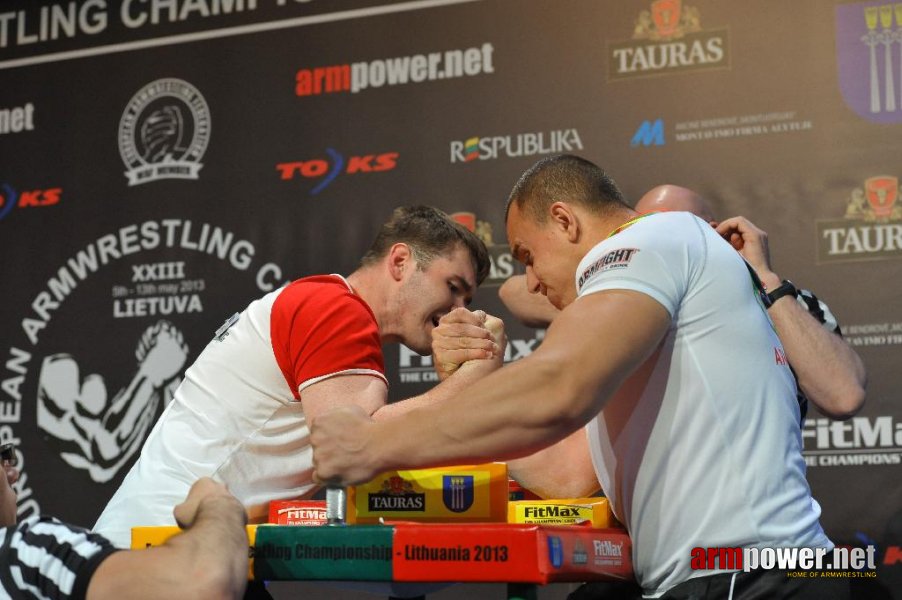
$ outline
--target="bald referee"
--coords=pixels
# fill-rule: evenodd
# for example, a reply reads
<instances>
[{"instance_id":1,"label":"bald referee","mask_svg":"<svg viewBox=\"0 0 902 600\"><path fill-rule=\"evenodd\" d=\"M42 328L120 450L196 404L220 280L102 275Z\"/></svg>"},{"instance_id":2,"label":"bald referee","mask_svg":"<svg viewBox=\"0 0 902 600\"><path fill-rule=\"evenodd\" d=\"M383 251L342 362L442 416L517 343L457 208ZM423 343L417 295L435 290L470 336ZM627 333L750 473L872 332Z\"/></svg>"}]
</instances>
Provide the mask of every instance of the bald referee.
<instances>
[{"instance_id":1,"label":"bald referee","mask_svg":"<svg viewBox=\"0 0 902 600\"><path fill-rule=\"evenodd\" d=\"M546 449L546 472L567 468L570 478L602 487L633 540L633 565L644 596L668 598L848 598L848 581L788 578L779 571L728 571L723 564L707 570L691 569L692 548L798 547L833 548L819 523L819 509L813 501L805 477L795 384L781 345L742 258L707 223L689 213L658 213L642 218L625 203L615 183L595 164L569 154L541 159L520 178L511 194L506 225L514 256L526 265L527 277L562 312L552 324L541 347L530 356L483 378L450 402L414 410L397 419L374 423L363 411L346 408L319 417L312 430L315 476L319 481L348 484L364 481L387 469L523 457L558 442L584 426L592 456L573 455L567 446Z\"/></svg>"}]
</instances>

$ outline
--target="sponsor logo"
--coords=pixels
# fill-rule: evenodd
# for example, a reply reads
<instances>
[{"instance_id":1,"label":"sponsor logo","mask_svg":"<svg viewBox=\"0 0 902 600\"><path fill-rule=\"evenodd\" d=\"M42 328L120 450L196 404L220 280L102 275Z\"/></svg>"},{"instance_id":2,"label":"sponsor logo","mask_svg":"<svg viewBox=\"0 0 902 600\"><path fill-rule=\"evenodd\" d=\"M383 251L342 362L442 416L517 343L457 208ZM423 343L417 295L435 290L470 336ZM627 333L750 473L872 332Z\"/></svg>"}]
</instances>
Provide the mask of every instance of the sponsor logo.
<instances>
[{"instance_id":1,"label":"sponsor logo","mask_svg":"<svg viewBox=\"0 0 902 600\"><path fill-rule=\"evenodd\" d=\"M412 483L398 476L393 476L383 481L380 492L368 494L368 510L375 511L425 512L425 493L416 493Z\"/></svg>"},{"instance_id":2,"label":"sponsor logo","mask_svg":"<svg viewBox=\"0 0 902 600\"><path fill-rule=\"evenodd\" d=\"M664 128L664 124L663 120L659 118L654 121L643 121L633 136L630 142L631 146L649 146L654 145L658 146L665 145Z\"/></svg>"},{"instance_id":3,"label":"sponsor logo","mask_svg":"<svg viewBox=\"0 0 902 600\"><path fill-rule=\"evenodd\" d=\"M584 565L588 563L588 552L580 539L576 538L574 541L574 547L572 555L572 565Z\"/></svg>"},{"instance_id":4,"label":"sponsor logo","mask_svg":"<svg viewBox=\"0 0 902 600\"><path fill-rule=\"evenodd\" d=\"M317 181L316 185L309 191L309 195L316 195L331 184L340 174L351 175L389 171L397 167L399 152L387 152L376 154L353 155L346 157L339 152L332 148L326 148L326 157L317 157L301 161L285 162L276 164L276 169L284 182L296 179L304 179Z\"/></svg>"},{"instance_id":5,"label":"sponsor logo","mask_svg":"<svg viewBox=\"0 0 902 600\"><path fill-rule=\"evenodd\" d=\"M882 175L866 179L862 186L853 190L847 204L844 219L817 221L818 237L818 263L897 258L902 257L902 203L898 202L900 187L898 176Z\"/></svg>"},{"instance_id":6,"label":"sponsor logo","mask_svg":"<svg viewBox=\"0 0 902 600\"><path fill-rule=\"evenodd\" d=\"M578 287L581 289L590 278L598 273L613 269L626 268L632 259L639 250L638 248L622 248L610 251L586 268L580 276L578 280Z\"/></svg>"},{"instance_id":7,"label":"sponsor logo","mask_svg":"<svg viewBox=\"0 0 902 600\"><path fill-rule=\"evenodd\" d=\"M59 203L62 192L62 188L57 188L35 189L18 192L13 187L6 183L0 183L0 221L11 213L13 209L27 209L37 207L45 207L55 205Z\"/></svg>"},{"instance_id":8,"label":"sponsor logo","mask_svg":"<svg viewBox=\"0 0 902 600\"><path fill-rule=\"evenodd\" d=\"M580 516L580 509L577 507L572 507L551 505L545 506L527 506L524 511L526 518L576 518Z\"/></svg>"},{"instance_id":9,"label":"sponsor logo","mask_svg":"<svg viewBox=\"0 0 902 600\"><path fill-rule=\"evenodd\" d=\"M561 539L556 536L548 536L548 545L549 559L553 568L560 568L563 563L563 545Z\"/></svg>"},{"instance_id":10,"label":"sponsor logo","mask_svg":"<svg viewBox=\"0 0 902 600\"><path fill-rule=\"evenodd\" d=\"M696 547L692 549L690 566L692 570L741 570L748 572L757 569L771 570L776 569L787 571L789 577L876 577L876 547L869 544L866 548L836 546L831 550L824 548L773 547L753 548L708 548ZM867 568L871 573L862 572Z\"/></svg>"},{"instance_id":11,"label":"sponsor logo","mask_svg":"<svg viewBox=\"0 0 902 600\"><path fill-rule=\"evenodd\" d=\"M837 5L835 14L837 63L839 84L844 101L859 116L870 121L887 124L902 122L902 58L897 47L902 31L902 4L871 1Z\"/></svg>"},{"instance_id":12,"label":"sponsor logo","mask_svg":"<svg viewBox=\"0 0 902 600\"><path fill-rule=\"evenodd\" d=\"M22 106L7 108L0 108L0 135L34 130L34 106L30 101Z\"/></svg>"},{"instance_id":13,"label":"sponsor logo","mask_svg":"<svg viewBox=\"0 0 902 600\"><path fill-rule=\"evenodd\" d=\"M578 132L575 128L542 132L532 132L486 137L470 137L463 141L450 141L450 163L466 163L481 160L493 160L504 157L511 158L571 152L582 150L583 146Z\"/></svg>"},{"instance_id":14,"label":"sponsor logo","mask_svg":"<svg viewBox=\"0 0 902 600\"><path fill-rule=\"evenodd\" d=\"M127 168L126 175L129 187L162 179L198 179L202 158L208 145L211 131L210 112L205 99L195 87L182 79L166 78L154 81L140 89L131 99L120 121L118 136L120 155Z\"/></svg>"},{"instance_id":15,"label":"sponsor logo","mask_svg":"<svg viewBox=\"0 0 902 600\"><path fill-rule=\"evenodd\" d=\"M823 418L805 420L802 430L804 449L803 453L807 467L830 467L872 465L902 465L902 422L895 422L893 416L879 416L877 417L857 417L844 421L834 421Z\"/></svg>"},{"instance_id":16,"label":"sponsor logo","mask_svg":"<svg viewBox=\"0 0 902 600\"><path fill-rule=\"evenodd\" d=\"M443 502L446 507L453 512L460 513L467 511L472 506L474 499L474 477L471 475L443 475Z\"/></svg>"},{"instance_id":17,"label":"sponsor logo","mask_svg":"<svg viewBox=\"0 0 902 600\"><path fill-rule=\"evenodd\" d=\"M593 540L593 563L597 566L610 566L622 564L624 558L623 553L623 542L615 543L608 540Z\"/></svg>"},{"instance_id":18,"label":"sponsor logo","mask_svg":"<svg viewBox=\"0 0 902 600\"><path fill-rule=\"evenodd\" d=\"M902 344L902 322L884 323L878 323L843 325L843 337L852 346L873 346L896 345Z\"/></svg>"},{"instance_id":19,"label":"sponsor logo","mask_svg":"<svg viewBox=\"0 0 902 600\"><path fill-rule=\"evenodd\" d=\"M512 255L508 245L495 243L493 239L493 228L489 222L478 219L475 213L467 212L457 212L450 215L453 219L466 227L481 239L488 249L490 261L490 269L489 274L482 286L494 286L503 284L506 280L515 274L521 272L522 269Z\"/></svg>"},{"instance_id":20,"label":"sponsor logo","mask_svg":"<svg viewBox=\"0 0 902 600\"><path fill-rule=\"evenodd\" d=\"M635 23L632 40L608 43L608 80L614 81L647 76L673 74L704 69L730 68L729 29L702 30L700 13L697 8L683 4L682 0L656 0L650 3L650 10L641 11Z\"/></svg>"},{"instance_id":21,"label":"sponsor logo","mask_svg":"<svg viewBox=\"0 0 902 600\"><path fill-rule=\"evenodd\" d=\"M773 111L771 112L690 120L676 123L672 138L675 142L685 142L735 139L765 135L806 132L815 128L812 120L799 117L796 111Z\"/></svg>"},{"instance_id":22,"label":"sponsor logo","mask_svg":"<svg viewBox=\"0 0 902 600\"><path fill-rule=\"evenodd\" d=\"M778 347L774 347L774 352L775 364L783 366L788 366L789 364L785 353L782 348Z\"/></svg>"},{"instance_id":23,"label":"sponsor logo","mask_svg":"<svg viewBox=\"0 0 902 600\"><path fill-rule=\"evenodd\" d=\"M208 315L211 309L225 313L219 281L201 274L220 271L247 277L231 277L230 285L249 293L272 290L284 283L280 266L259 261L252 243L221 227L175 219L127 224L90 242L61 261L19 316L17 331L9 331L4 371L0 376L0 441L16 443L22 452L22 477L16 485L19 517L41 513L43 508L76 521L94 518L88 506L75 506L57 494L53 483L28 479L27 470L61 462L83 476L72 481L105 484L124 472L180 381L183 369L206 343L213 328ZM96 331L104 331L104 343L98 345Z\"/></svg>"},{"instance_id":24,"label":"sponsor logo","mask_svg":"<svg viewBox=\"0 0 902 600\"><path fill-rule=\"evenodd\" d=\"M358 93L367 89L459 78L494 73L493 56L494 49L491 43L483 43L482 46L390 58L321 67L298 69L295 78L295 94L302 97L345 92Z\"/></svg>"}]
</instances>

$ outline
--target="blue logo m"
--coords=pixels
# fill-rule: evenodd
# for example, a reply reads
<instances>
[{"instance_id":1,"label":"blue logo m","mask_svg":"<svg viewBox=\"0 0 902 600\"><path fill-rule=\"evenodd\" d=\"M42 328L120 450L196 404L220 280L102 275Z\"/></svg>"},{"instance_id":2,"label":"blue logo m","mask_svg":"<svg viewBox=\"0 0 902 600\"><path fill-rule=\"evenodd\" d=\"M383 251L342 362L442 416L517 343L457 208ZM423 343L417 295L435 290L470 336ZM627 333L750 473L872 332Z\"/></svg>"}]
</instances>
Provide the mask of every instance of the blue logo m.
<instances>
[{"instance_id":1,"label":"blue logo m","mask_svg":"<svg viewBox=\"0 0 902 600\"><path fill-rule=\"evenodd\" d=\"M642 122L631 140L631 146L644 145L642 146L659 145L665 145L664 132L664 127L663 120L659 118L653 122L647 120Z\"/></svg>"}]
</instances>

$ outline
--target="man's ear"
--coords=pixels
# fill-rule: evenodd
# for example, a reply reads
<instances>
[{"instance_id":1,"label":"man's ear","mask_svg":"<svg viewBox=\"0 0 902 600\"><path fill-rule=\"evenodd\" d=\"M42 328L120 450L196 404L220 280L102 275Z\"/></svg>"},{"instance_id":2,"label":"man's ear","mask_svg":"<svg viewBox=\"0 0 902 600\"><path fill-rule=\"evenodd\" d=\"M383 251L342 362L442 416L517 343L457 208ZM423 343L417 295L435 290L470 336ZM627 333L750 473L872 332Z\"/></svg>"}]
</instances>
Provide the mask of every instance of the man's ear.
<instances>
[{"instance_id":1,"label":"man's ear","mask_svg":"<svg viewBox=\"0 0 902 600\"><path fill-rule=\"evenodd\" d=\"M390 249L387 256L389 273L395 281L400 281L404 276L405 271L409 270L415 267L415 262L410 247L405 243L396 243Z\"/></svg>"},{"instance_id":2,"label":"man's ear","mask_svg":"<svg viewBox=\"0 0 902 600\"><path fill-rule=\"evenodd\" d=\"M570 242L575 242L579 240L580 232L580 224L578 216L569 203L558 201L551 204L549 208L550 218L556 229L565 235Z\"/></svg>"}]
</instances>

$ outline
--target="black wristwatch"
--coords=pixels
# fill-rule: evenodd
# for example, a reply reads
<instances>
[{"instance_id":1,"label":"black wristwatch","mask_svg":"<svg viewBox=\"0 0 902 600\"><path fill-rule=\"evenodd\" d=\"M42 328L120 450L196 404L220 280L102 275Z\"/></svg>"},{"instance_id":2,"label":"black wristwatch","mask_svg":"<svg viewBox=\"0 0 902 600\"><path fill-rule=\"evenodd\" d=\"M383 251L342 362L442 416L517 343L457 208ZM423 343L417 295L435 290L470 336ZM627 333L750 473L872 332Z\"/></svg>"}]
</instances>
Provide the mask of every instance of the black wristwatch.
<instances>
[{"instance_id":1,"label":"black wristwatch","mask_svg":"<svg viewBox=\"0 0 902 600\"><path fill-rule=\"evenodd\" d=\"M766 305L769 309L776 301L784 296L790 295L794 298L798 296L798 290L794 284L788 279L784 279L778 287L772 291L766 294Z\"/></svg>"}]
</instances>

